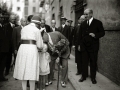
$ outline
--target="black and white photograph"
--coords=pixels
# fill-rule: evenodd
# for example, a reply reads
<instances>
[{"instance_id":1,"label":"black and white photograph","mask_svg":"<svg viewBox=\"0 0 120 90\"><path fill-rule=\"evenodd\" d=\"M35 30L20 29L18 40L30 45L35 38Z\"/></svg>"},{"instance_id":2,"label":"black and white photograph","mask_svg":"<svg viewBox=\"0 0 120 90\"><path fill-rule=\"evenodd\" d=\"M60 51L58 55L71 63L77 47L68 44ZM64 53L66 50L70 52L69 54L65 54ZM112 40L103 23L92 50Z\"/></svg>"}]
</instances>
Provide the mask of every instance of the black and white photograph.
<instances>
[{"instance_id":1,"label":"black and white photograph","mask_svg":"<svg viewBox=\"0 0 120 90\"><path fill-rule=\"evenodd\" d=\"M120 90L120 0L0 0L0 90Z\"/></svg>"}]
</instances>

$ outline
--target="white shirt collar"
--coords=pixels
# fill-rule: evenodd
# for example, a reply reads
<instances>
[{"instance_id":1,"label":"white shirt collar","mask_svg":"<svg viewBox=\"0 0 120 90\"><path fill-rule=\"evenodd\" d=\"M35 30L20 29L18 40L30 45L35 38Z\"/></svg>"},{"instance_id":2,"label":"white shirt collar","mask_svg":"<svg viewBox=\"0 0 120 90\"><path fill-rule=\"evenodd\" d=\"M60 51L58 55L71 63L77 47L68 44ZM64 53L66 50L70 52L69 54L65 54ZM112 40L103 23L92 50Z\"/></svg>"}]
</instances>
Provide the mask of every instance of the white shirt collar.
<instances>
[{"instance_id":1,"label":"white shirt collar","mask_svg":"<svg viewBox=\"0 0 120 90\"><path fill-rule=\"evenodd\" d=\"M52 30L55 31L55 27L52 27Z\"/></svg>"},{"instance_id":2,"label":"white shirt collar","mask_svg":"<svg viewBox=\"0 0 120 90\"><path fill-rule=\"evenodd\" d=\"M89 26L93 20L93 16L90 20L89 18Z\"/></svg>"},{"instance_id":3,"label":"white shirt collar","mask_svg":"<svg viewBox=\"0 0 120 90\"><path fill-rule=\"evenodd\" d=\"M46 33L46 28L45 27L43 28L41 26L40 31L42 32L44 30Z\"/></svg>"},{"instance_id":4,"label":"white shirt collar","mask_svg":"<svg viewBox=\"0 0 120 90\"><path fill-rule=\"evenodd\" d=\"M14 24L10 22L11 27L15 26L14 25Z\"/></svg>"},{"instance_id":5,"label":"white shirt collar","mask_svg":"<svg viewBox=\"0 0 120 90\"><path fill-rule=\"evenodd\" d=\"M1 28L2 26L2 24L0 23Z\"/></svg>"},{"instance_id":6,"label":"white shirt collar","mask_svg":"<svg viewBox=\"0 0 120 90\"><path fill-rule=\"evenodd\" d=\"M65 26L65 24L62 24L63 29Z\"/></svg>"}]
</instances>

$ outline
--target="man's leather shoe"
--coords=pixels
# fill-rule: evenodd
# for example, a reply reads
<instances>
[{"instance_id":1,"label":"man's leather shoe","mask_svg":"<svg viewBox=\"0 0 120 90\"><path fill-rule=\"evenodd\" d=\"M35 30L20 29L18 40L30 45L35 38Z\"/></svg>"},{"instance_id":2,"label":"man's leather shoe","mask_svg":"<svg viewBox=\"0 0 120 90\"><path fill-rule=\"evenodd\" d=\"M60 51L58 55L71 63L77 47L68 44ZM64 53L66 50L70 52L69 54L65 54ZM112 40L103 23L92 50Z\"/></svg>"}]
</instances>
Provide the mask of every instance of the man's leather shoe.
<instances>
[{"instance_id":1,"label":"man's leather shoe","mask_svg":"<svg viewBox=\"0 0 120 90\"><path fill-rule=\"evenodd\" d=\"M87 79L83 77L82 76L80 80L79 78L79 82L82 82Z\"/></svg>"},{"instance_id":2,"label":"man's leather shoe","mask_svg":"<svg viewBox=\"0 0 120 90\"><path fill-rule=\"evenodd\" d=\"M76 75L80 75L82 73L78 73L77 71Z\"/></svg>"},{"instance_id":3,"label":"man's leather shoe","mask_svg":"<svg viewBox=\"0 0 120 90\"><path fill-rule=\"evenodd\" d=\"M92 83L95 84L98 82L94 79L91 79Z\"/></svg>"},{"instance_id":4,"label":"man's leather shoe","mask_svg":"<svg viewBox=\"0 0 120 90\"><path fill-rule=\"evenodd\" d=\"M4 77L5 78L1 78L0 81L8 81L8 79Z\"/></svg>"},{"instance_id":5,"label":"man's leather shoe","mask_svg":"<svg viewBox=\"0 0 120 90\"><path fill-rule=\"evenodd\" d=\"M66 87L66 83L62 81L61 80L61 85L64 89Z\"/></svg>"}]
</instances>

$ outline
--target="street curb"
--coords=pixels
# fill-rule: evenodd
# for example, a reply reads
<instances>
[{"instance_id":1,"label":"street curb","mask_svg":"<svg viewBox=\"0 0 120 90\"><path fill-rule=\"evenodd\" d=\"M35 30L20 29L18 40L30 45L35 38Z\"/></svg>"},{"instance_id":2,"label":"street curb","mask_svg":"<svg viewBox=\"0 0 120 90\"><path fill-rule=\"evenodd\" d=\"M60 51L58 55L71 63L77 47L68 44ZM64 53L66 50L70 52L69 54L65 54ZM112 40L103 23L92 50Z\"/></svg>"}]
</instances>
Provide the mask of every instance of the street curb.
<instances>
[{"instance_id":1,"label":"street curb","mask_svg":"<svg viewBox=\"0 0 120 90\"><path fill-rule=\"evenodd\" d=\"M68 81L74 89L75 90L76 90L76 89L69 78L69 75L68 77Z\"/></svg>"},{"instance_id":2,"label":"street curb","mask_svg":"<svg viewBox=\"0 0 120 90\"><path fill-rule=\"evenodd\" d=\"M82 90L77 86L78 85L74 83L76 83L74 79L72 78L70 78L72 77L68 75L68 80L74 89L75 90ZM72 81L72 79L73 79L73 80Z\"/></svg>"},{"instance_id":3,"label":"street curb","mask_svg":"<svg viewBox=\"0 0 120 90\"><path fill-rule=\"evenodd\" d=\"M78 84L77 83L77 82L73 77L70 70L69 69L69 64L68 67L68 79L70 83L74 89L75 90L82 90ZM74 57L72 54L71 57Z\"/></svg>"}]
</instances>

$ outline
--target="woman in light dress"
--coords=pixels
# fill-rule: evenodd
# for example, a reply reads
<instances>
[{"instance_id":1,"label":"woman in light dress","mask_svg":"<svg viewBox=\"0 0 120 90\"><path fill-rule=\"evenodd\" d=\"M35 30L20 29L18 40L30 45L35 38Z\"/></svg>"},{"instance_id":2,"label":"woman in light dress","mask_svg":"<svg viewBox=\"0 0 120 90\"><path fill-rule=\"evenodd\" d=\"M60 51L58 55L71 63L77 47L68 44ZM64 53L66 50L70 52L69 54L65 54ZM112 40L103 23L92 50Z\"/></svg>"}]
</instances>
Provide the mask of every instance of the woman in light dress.
<instances>
[{"instance_id":1,"label":"woman in light dress","mask_svg":"<svg viewBox=\"0 0 120 90\"><path fill-rule=\"evenodd\" d=\"M40 18L37 16L33 16L32 21L29 25L25 26L21 31L21 44L20 46L17 54L15 66L14 73L13 77L17 79L22 81L22 86L23 90L27 90L27 80L29 80L30 86L30 90L35 90L35 81L38 81L39 79L39 56L38 49L41 50L43 46L43 41L41 36L41 32L39 31L40 23Z\"/></svg>"}]
</instances>

